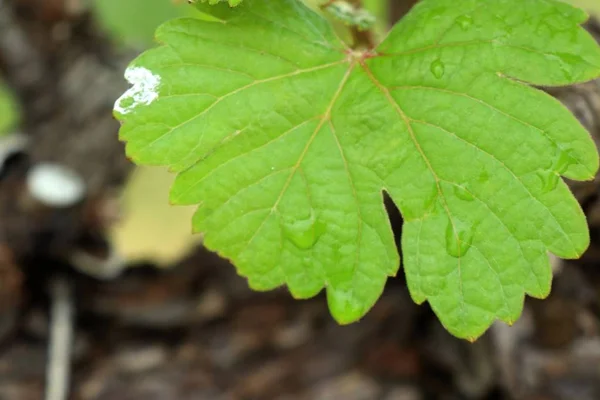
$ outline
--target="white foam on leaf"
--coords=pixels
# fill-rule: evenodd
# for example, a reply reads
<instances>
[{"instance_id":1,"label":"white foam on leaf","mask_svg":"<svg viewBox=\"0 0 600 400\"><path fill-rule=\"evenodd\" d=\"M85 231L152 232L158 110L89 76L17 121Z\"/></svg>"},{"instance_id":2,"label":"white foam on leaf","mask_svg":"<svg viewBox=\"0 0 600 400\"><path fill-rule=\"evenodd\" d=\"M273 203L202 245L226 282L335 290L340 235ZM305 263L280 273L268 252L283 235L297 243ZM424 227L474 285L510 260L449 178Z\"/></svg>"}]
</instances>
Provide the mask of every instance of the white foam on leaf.
<instances>
[{"instance_id":1,"label":"white foam on leaf","mask_svg":"<svg viewBox=\"0 0 600 400\"><path fill-rule=\"evenodd\" d=\"M121 114L127 114L140 105L148 105L158 98L158 89L161 80L159 76L154 74L149 70L143 67L129 67L125 72L124 76L132 85L115 103L114 110Z\"/></svg>"}]
</instances>

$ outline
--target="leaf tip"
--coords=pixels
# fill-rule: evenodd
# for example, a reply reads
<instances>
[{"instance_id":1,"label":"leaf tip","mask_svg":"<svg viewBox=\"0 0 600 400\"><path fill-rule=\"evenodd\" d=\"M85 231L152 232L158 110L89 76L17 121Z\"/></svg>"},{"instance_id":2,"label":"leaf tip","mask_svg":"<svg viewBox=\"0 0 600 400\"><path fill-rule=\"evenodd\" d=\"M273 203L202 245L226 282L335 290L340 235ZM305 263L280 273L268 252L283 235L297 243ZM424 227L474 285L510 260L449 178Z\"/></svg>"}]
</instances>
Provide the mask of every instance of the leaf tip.
<instances>
[{"instance_id":1,"label":"leaf tip","mask_svg":"<svg viewBox=\"0 0 600 400\"><path fill-rule=\"evenodd\" d=\"M181 205L180 198L180 194L176 192L172 191L174 190L172 188L170 192L169 191L168 201L169 205L174 206Z\"/></svg>"},{"instance_id":2,"label":"leaf tip","mask_svg":"<svg viewBox=\"0 0 600 400\"><path fill-rule=\"evenodd\" d=\"M348 325L360 319L366 312L364 305L360 304L350 291L334 290L328 287L327 294L327 300L329 309L332 316L339 325Z\"/></svg>"}]
</instances>

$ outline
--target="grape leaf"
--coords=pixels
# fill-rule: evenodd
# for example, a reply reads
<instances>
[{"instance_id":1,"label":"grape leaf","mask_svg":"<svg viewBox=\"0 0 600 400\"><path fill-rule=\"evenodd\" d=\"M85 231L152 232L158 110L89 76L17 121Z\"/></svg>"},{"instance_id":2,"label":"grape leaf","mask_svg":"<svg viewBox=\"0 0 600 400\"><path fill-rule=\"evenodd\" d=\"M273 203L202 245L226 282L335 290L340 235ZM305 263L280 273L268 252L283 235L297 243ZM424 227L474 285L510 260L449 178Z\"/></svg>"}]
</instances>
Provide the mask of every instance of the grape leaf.
<instances>
[{"instance_id":1,"label":"grape leaf","mask_svg":"<svg viewBox=\"0 0 600 400\"><path fill-rule=\"evenodd\" d=\"M19 109L16 100L11 92L6 88L2 82L0 82L0 136L10 132L15 128L18 122L19 118Z\"/></svg>"},{"instance_id":2,"label":"grape leaf","mask_svg":"<svg viewBox=\"0 0 600 400\"><path fill-rule=\"evenodd\" d=\"M214 5L227 2L231 7L234 7L238 5L243 1L241 0L192 0L192 3L200 1L198 2L202 3L206 3L210 5Z\"/></svg>"},{"instance_id":3,"label":"grape leaf","mask_svg":"<svg viewBox=\"0 0 600 400\"><path fill-rule=\"evenodd\" d=\"M171 1L159 0L103 0L90 2L94 13L94 17L102 26L112 38L129 46L141 46L145 48L152 44L154 32L159 25L172 18L183 16L193 16L198 12L184 4L178 5Z\"/></svg>"},{"instance_id":4,"label":"grape leaf","mask_svg":"<svg viewBox=\"0 0 600 400\"><path fill-rule=\"evenodd\" d=\"M129 156L138 164L165 165L178 174L170 196L174 204L200 204L192 222L195 231L204 233L206 246L231 259L253 289L268 290L286 284L294 297L309 298L325 288L331 313L342 324L360 319L380 296L387 278L397 273L399 261L382 196L387 191L403 215L402 254L410 293L417 303L428 301L446 328L457 337L475 339L497 318L512 324L522 312L524 294L543 298L550 290L549 252L563 258L578 258L589 244L585 216L560 175L577 180L592 179L598 167L598 155L589 134L558 101L530 85L566 85L600 76L600 49L580 25L586 18L585 12L555 0L422 0L372 52L348 49L323 18L296 0L247 0L234 9L225 4L212 6L217 23L184 18L164 24L156 33L163 46L146 52L133 62L126 74L134 86L115 104L115 114L124 123L120 132Z\"/></svg>"}]
</instances>

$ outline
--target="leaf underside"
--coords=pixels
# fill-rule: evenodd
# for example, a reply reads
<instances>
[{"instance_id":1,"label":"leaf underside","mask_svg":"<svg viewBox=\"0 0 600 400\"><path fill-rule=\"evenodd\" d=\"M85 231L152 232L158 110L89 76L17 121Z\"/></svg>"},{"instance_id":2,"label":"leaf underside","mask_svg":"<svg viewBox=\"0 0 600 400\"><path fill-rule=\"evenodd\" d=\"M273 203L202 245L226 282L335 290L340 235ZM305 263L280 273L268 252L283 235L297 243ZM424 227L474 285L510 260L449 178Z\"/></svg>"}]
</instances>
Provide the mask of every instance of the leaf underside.
<instances>
[{"instance_id":1,"label":"leaf underside","mask_svg":"<svg viewBox=\"0 0 600 400\"><path fill-rule=\"evenodd\" d=\"M446 328L457 337L473 339L482 334L496 318L511 323L521 314L525 294L541 298L549 294L551 279L548 252L563 258L578 258L589 244L585 216L560 175L577 180L592 179L598 167L597 151L588 133L558 101L527 84L552 86L587 81L600 75L600 50L580 25L587 17L582 11L555 0L460 0L422 0L373 52L351 50L336 36L327 22L297 0L246 0L235 9L223 4L211 7L216 22L182 18L163 25L156 34L163 46L146 52L133 62L128 72L134 85L116 104L116 115L124 123L119 137L127 143L127 154L138 164L165 165L178 174L170 196L174 204L200 204L192 222L195 231L205 233L205 245L232 260L253 289L268 290L285 284L296 298L310 298L326 287L331 314L342 324L360 319L379 298L387 278L396 274L400 264L382 197L387 191L404 217L402 244L403 263L411 296L418 303L428 301Z\"/></svg>"}]
</instances>

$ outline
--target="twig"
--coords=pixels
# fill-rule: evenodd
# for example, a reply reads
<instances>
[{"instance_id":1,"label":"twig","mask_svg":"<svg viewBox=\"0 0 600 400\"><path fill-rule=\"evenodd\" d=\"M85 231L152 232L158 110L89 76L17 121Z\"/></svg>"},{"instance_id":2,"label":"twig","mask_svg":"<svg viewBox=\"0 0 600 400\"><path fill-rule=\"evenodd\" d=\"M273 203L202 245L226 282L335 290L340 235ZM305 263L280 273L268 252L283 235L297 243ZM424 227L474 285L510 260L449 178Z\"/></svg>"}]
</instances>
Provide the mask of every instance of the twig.
<instances>
[{"instance_id":1,"label":"twig","mask_svg":"<svg viewBox=\"0 0 600 400\"><path fill-rule=\"evenodd\" d=\"M354 41L353 46L355 48L359 48L364 47L368 49L374 49L376 45L375 35L372 29L362 30L355 26L351 28L351 33ZM362 0L351 0L350 3L354 5L358 9L362 9L364 8Z\"/></svg>"},{"instance_id":2,"label":"twig","mask_svg":"<svg viewBox=\"0 0 600 400\"><path fill-rule=\"evenodd\" d=\"M367 30L361 30L356 27L351 27L351 34L353 38L353 48L365 48L370 50L375 48L376 44L373 32L371 29Z\"/></svg>"},{"instance_id":3,"label":"twig","mask_svg":"<svg viewBox=\"0 0 600 400\"><path fill-rule=\"evenodd\" d=\"M66 400L70 383L71 355L73 331L73 289L71 283L64 277L59 277L50 282L50 296L52 304L51 309L51 326L49 352L46 373L46 400Z\"/></svg>"},{"instance_id":4,"label":"twig","mask_svg":"<svg viewBox=\"0 0 600 400\"><path fill-rule=\"evenodd\" d=\"M352 48L357 49L373 49L376 45L374 32L370 29L364 29L358 21L347 20L348 15L343 16L338 15L337 17L342 20L348 25L350 25L349 29L353 40ZM343 10L352 14L365 11L361 0L328 0L320 5L322 10L327 10L339 3L340 6L344 4L348 9ZM356 18L356 15L352 18Z\"/></svg>"}]
</instances>

